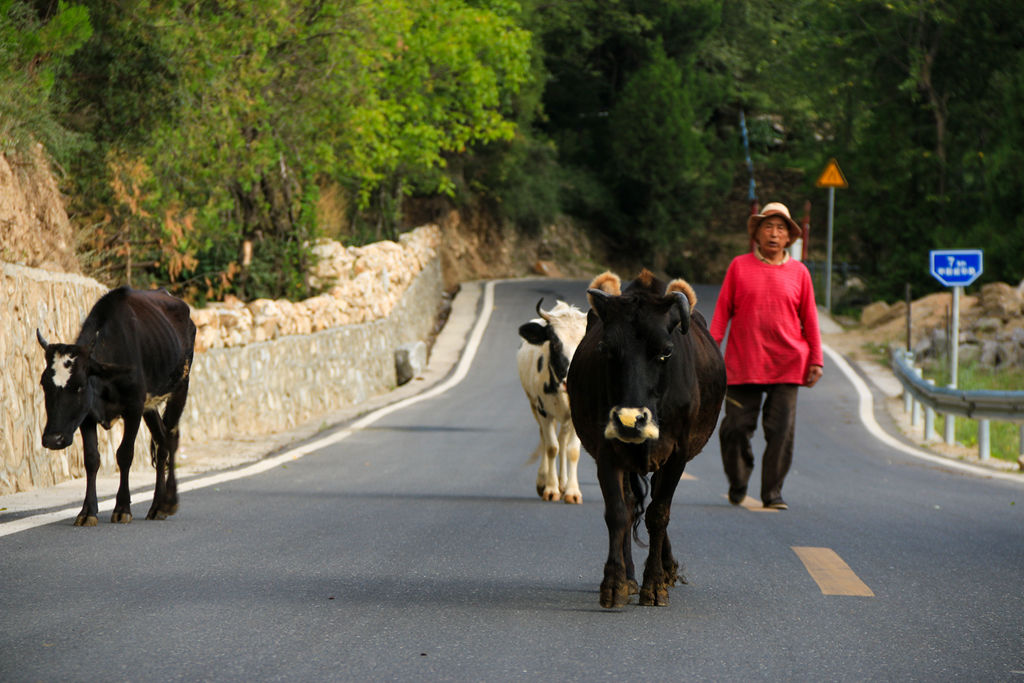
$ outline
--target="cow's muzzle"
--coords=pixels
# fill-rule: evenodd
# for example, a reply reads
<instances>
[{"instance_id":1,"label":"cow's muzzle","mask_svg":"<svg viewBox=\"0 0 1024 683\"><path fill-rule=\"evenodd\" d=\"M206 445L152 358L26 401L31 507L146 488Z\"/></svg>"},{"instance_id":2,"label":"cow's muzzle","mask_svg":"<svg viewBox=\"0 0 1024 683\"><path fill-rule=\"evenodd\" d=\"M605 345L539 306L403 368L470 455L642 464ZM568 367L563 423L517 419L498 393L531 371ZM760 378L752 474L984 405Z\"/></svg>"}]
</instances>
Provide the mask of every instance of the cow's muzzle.
<instances>
[{"instance_id":1,"label":"cow's muzzle","mask_svg":"<svg viewBox=\"0 0 1024 683\"><path fill-rule=\"evenodd\" d=\"M44 432L42 436L42 445L46 448L52 450L61 450L71 445L72 439L66 435L58 432Z\"/></svg>"},{"instance_id":2,"label":"cow's muzzle","mask_svg":"<svg viewBox=\"0 0 1024 683\"><path fill-rule=\"evenodd\" d=\"M610 412L604 435L609 439L616 439L628 443L642 443L648 440L655 440L659 438L660 432L649 408L638 408L615 406Z\"/></svg>"}]
</instances>

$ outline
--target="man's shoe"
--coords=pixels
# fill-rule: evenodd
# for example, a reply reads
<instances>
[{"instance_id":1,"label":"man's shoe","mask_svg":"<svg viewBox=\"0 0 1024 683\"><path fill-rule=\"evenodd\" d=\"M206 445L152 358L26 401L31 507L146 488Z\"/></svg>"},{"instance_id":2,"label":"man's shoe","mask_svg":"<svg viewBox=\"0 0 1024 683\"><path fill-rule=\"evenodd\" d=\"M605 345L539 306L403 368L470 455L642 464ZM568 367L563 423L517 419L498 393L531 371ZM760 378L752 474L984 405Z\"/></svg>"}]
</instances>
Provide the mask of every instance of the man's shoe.
<instances>
[{"instance_id":1,"label":"man's shoe","mask_svg":"<svg viewBox=\"0 0 1024 683\"><path fill-rule=\"evenodd\" d=\"M777 510L788 510L788 506L785 501L780 498L764 504L765 508Z\"/></svg>"},{"instance_id":2,"label":"man's shoe","mask_svg":"<svg viewBox=\"0 0 1024 683\"><path fill-rule=\"evenodd\" d=\"M745 487L730 487L728 494L728 500L733 505L739 505L746 498L747 488Z\"/></svg>"}]
</instances>

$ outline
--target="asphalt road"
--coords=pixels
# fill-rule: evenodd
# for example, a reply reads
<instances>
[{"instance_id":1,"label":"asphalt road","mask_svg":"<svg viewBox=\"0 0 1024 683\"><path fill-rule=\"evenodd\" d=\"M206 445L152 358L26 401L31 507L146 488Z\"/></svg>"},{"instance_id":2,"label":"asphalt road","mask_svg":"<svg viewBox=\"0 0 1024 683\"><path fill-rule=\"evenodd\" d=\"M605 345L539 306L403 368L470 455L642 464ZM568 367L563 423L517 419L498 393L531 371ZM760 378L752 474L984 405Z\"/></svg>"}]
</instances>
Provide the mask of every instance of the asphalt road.
<instances>
[{"instance_id":1,"label":"asphalt road","mask_svg":"<svg viewBox=\"0 0 1024 683\"><path fill-rule=\"evenodd\" d=\"M1024 680L1024 485L952 471L887 447L864 431L849 380L830 365L817 388L800 392L795 464L784 491L791 510L780 512L728 505L716 437L689 467L676 495L669 532L690 584L672 589L670 606L601 610L597 601L607 540L593 460L581 458L582 506L540 502L534 490L535 467L526 463L538 436L515 372L516 329L542 295L584 305L583 284L537 280L497 284L493 311L467 376L445 392L398 409L299 459L283 461L263 473L187 491L177 515L161 523L142 519L148 504L136 502L136 522L82 529L65 520L0 537L0 681L288 680L838 680ZM710 317L716 288L698 287L699 309Z\"/></svg>"}]
</instances>

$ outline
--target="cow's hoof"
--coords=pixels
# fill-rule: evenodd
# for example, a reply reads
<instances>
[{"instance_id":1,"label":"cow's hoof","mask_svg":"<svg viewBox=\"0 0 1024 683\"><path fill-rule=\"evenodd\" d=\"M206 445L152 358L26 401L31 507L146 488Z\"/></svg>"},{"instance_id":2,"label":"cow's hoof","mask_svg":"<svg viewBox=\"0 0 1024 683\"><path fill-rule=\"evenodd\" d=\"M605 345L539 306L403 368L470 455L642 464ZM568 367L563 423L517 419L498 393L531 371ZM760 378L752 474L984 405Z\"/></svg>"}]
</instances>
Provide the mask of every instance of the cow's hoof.
<instances>
[{"instance_id":1,"label":"cow's hoof","mask_svg":"<svg viewBox=\"0 0 1024 683\"><path fill-rule=\"evenodd\" d=\"M149 510L146 517L147 520L163 520L174 514L178 511L178 507L177 503L172 505L166 505L159 507L154 507Z\"/></svg>"},{"instance_id":2,"label":"cow's hoof","mask_svg":"<svg viewBox=\"0 0 1024 683\"><path fill-rule=\"evenodd\" d=\"M568 504L582 504L582 497L581 493L577 492L573 492L564 494L563 501Z\"/></svg>"},{"instance_id":3,"label":"cow's hoof","mask_svg":"<svg viewBox=\"0 0 1024 683\"><path fill-rule=\"evenodd\" d=\"M661 584L655 588L645 586L640 590L639 599L639 604L643 606L667 606L669 603L668 590L665 584Z\"/></svg>"},{"instance_id":4,"label":"cow's hoof","mask_svg":"<svg viewBox=\"0 0 1024 683\"><path fill-rule=\"evenodd\" d=\"M613 586L607 586L602 584L600 592L600 605L604 608L613 608L623 606L627 604L629 599L629 588L627 583L620 583Z\"/></svg>"},{"instance_id":5,"label":"cow's hoof","mask_svg":"<svg viewBox=\"0 0 1024 683\"><path fill-rule=\"evenodd\" d=\"M635 579L628 579L626 584L628 589L629 595L635 595L639 593L639 585Z\"/></svg>"},{"instance_id":6,"label":"cow's hoof","mask_svg":"<svg viewBox=\"0 0 1024 683\"><path fill-rule=\"evenodd\" d=\"M543 500L549 502L557 502L562 497L557 489L545 489L541 495Z\"/></svg>"},{"instance_id":7,"label":"cow's hoof","mask_svg":"<svg viewBox=\"0 0 1024 683\"><path fill-rule=\"evenodd\" d=\"M118 523L127 524L131 522L133 518L130 512L124 512L114 511L111 517L111 523Z\"/></svg>"},{"instance_id":8,"label":"cow's hoof","mask_svg":"<svg viewBox=\"0 0 1024 683\"><path fill-rule=\"evenodd\" d=\"M98 526L98 516L80 514L76 518L73 526L86 527Z\"/></svg>"}]
</instances>

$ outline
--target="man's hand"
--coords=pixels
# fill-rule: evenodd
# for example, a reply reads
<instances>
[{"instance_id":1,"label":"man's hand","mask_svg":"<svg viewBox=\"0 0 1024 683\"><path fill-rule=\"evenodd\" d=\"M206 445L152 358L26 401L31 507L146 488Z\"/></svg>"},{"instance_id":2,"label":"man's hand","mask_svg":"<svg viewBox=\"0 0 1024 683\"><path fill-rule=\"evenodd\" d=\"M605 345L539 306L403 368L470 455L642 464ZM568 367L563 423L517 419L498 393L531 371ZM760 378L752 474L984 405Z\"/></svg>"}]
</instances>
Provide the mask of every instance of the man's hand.
<instances>
[{"instance_id":1,"label":"man's hand","mask_svg":"<svg viewBox=\"0 0 1024 683\"><path fill-rule=\"evenodd\" d=\"M816 365L810 365L805 382L805 386L809 387L813 387L823 375L823 370L822 366Z\"/></svg>"}]
</instances>

